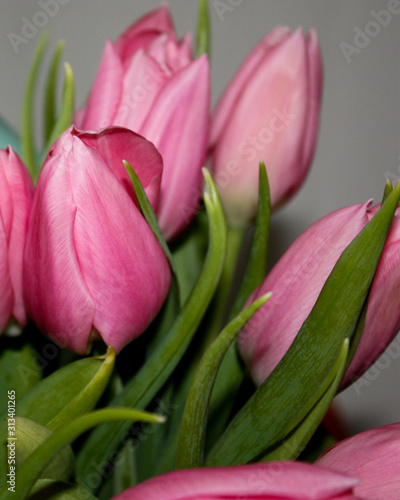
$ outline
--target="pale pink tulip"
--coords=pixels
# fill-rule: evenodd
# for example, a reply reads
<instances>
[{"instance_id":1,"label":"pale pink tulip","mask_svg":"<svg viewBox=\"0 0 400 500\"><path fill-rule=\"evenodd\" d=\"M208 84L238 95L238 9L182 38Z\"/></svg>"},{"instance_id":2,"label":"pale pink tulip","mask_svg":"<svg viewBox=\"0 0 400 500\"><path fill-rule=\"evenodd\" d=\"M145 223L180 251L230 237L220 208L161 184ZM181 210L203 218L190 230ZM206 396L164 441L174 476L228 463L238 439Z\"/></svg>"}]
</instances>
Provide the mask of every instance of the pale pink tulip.
<instances>
[{"instance_id":1,"label":"pale pink tulip","mask_svg":"<svg viewBox=\"0 0 400 500\"><path fill-rule=\"evenodd\" d=\"M33 195L33 184L26 167L10 146L4 150L0 150L0 276L0 334L3 330L12 316L23 327L26 323L26 313L23 298L23 255L28 225L28 221Z\"/></svg>"},{"instance_id":2,"label":"pale pink tulip","mask_svg":"<svg viewBox=\"0 0 400 500\"><path fill-rule=\"evenodd\" d=\"M187 35L181 42L177 40L167 6L165 5L132 25L116 42L107 41L100 66L86 106L78 112L75 122L82 129L97 129L113 125L122 126L141 134L154 143L163 157L164 165L160 201L157 213L162 231L167 239L171 239L186 226L196 212L200 198L202 183L201 168L205 160L209 129L210 85L209 67L207 57L203 56L193 61L191 57L191 41Z\"/></svg>"},{"instance_id":3,"label":"pale pink tulip","mask_svg":"<svg viewBox=\"0 0 400 500\"><path fill-rule=\"evenodd\" d=\"M231 500L247 499L270 500L276 499L307 500L348 500L357 498L351 493L358 480L342 474L337 474L319 467L298 462L272 462L266 463L228 467L203 468L177 471L153 478L119 494L113 500L208 500L220 499Z\"/></svg>"},{"instance_id":4,"label":"pale pink tulip","mask_svg":"<svg viewBox=\"0 0 400 500\"><path fill-rule=\"evenodd\" d=\"M398 500L400 496L400 424L396 423L361 433L338 443L324 453L315 464L339 473L343 473L360 479L360 483L354 487L354 492L359 499L366 500Z\"/></svg>"},{"instance_id":5,"label":"pale pink tulip","mask_svg":"<svg viewBox=\"0 0 400 500\"><path fill-rule=\"evenodd\" d=\"M272 298L254 316L239 336L239 349L257 385L261 384L273 370L289 348L316 301L320 292L335 264L346 247L364 227L376 211L377 207L368 208L369 202L337 210L311 225L291 246L276 264L262 284L252 295L251 301L269 291L273 293ZM346 386L362 374L378 357L395 336L400 326L400 214L396 212L373 282L369 299L364 330L355 355L342 381L341 388Z\"/></svg>"},{"instance_id":6,"label":"pale pink tulip","mask_svg":"<svg viewBox=\"0 0 400 500\"><path fill-rule=\"evenodd\" d=\"M294 195L302 183L309 169L314 152L318 133L322 80L322 67L320 51L316 34L313 29L306 38L299 29L292 34L287 27L278 27L263 39L254 49L243 63L220 100L213 117L211 132L211 151L212 167L229 222L232 226L243 226L248 224L257 213L259 162L265 161L270 185L272 206L277 207Z\"/></svg>"},{"instance_id":7,"label":"pale pink tulip","mask_svg":"<svg viewBox=\"0 0 400 500\"><path fill-rule=\"evenodd\" d=\"M29 312L41 331L61 346L84 355L93 338L101 338L118 352L128 343L142 333L159 310L167 294L170 280L170 269L166 258L152 231L138 209L132 187L121 160L126 159L136 171L150 199L154 199L158 191L162 167L162 159L153 144L133 132L119 128L106 129L96 133L80 132L72 127L61 135L48 154L39 177L32 208L26 245L24 274L26 303Z\"/></svg>"}]
</instances>

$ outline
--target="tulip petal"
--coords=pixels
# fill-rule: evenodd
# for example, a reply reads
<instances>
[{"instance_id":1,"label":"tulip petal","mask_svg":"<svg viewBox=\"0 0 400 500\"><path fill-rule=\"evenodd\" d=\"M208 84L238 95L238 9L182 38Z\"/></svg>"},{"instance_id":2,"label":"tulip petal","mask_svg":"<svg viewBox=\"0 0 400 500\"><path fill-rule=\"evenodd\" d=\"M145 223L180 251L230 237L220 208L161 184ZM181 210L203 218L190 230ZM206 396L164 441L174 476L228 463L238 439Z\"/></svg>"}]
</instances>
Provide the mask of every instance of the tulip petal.
<instances>
[{"instance_id":1,"label":"tulip petal","mask_svg":"<svg viewBox=\"0 0 400 500\"><path fill-rule=\"evenodd\" d=\"M250 498L267 499L280 498L291 499L316 500L346 498L345 493L349 494L348 498L354 498L350 493L358 480L311 465L298 462L271 462L269 463L217 468L205 468L177 471L153 478L123 492L116 496L113 500L165 500L226 499Z\"/></svg>"},{"instance_id":2,"label":"tulip petal","mask_svg":"<svg viewBox=\"0 0 400 500\"><path fill-rule=\"evenodd\" d=\"M209 112L210 90L208 58L204 55L188 66L177 72L161 90L147 119L142 128L141 132L145 137L154 142L163 157L164 167L161 189L161 198L158 213L160 226L166 239L170 239L181 229L186 226L196 212L201 194L202 181L201 168L205 159L208 138L209 124Z\"/></svg>"},{"instance_id":3,"label":"tulip petal","mask_svg":"<svg viewBox=\"0 0 400 500\"><path fill-rule=\"evenodd\" d=\"M355 493L358 498L368 500L395 500L399 499L400 485L400 424L396 423L361 433L338 443L325 452L316 462L320 466L341 473L360 478L360 484L355 487Z\"/></svg>"},{"instance_id":4,"label":"tulip petal","mask_svg":"<svg viewBox=\"0 0 400 500\"><path fill-rule=\"evenodd\" d=\"M246 85L250 82L254 72L266 55L267 51L277 44L288 38L291 32L288 27L278 26L258 43L246 59L232 80L219 102L214 113L212 122L210 144L213 149L228 121L232 109L244 90Z\"/></svg>"},{"instance_id":5,"label":"tulip petal","mask_svg":"<svg viewBox=\"0 0 400 500\"><path fill-rule=\"evenodd\" d=\"M161 156L153 144L141 136L129 130L117 127L109 127L97 133L81 132L72 128L72 134L78 137L85 145L97 150L103 158L105 162L124 186L129 195L136 204L136 201L131 181L123 164L123 160L128 161L134 168L154 210L156 210L158 203L163 165Z\"/></svg>"},{"instance_id":6,"label":"tulip petal","mask_svg":"<svg viewBox=\"0 0 400 500\"><path fill-rule=\"evenodd\" d=\"M266 164L271 193L271 203L274 208L292 195L298 187L304 176L299 166L307 114L307 91L308 93L306 50L305 41L299 29L281 44L271 49L255 70L246 90L240 97L228 121L225 125L223 139L218 142L214 151L213 166L229 222L235 225L245 225L257 211L257 198L254 194L258 191L258 165L261 160ZM218 183L219 175L228 174L228 179L222 183ZM237 165L235 174L229 175L229 165ZM260 103L260 95L264 99Z\"/></svg>"},{"instance_id":7,"label":"tulip petal","mask_svg":"<svg viewBox=\"0 0 400 500\"><path fill-rule=\"evenodd\" d=\"M147 49L151 44L161 33L165 33L170 37L175 37L175 33L173 24L168 5L165 2L162 6L150 12L141 18L132 25L126 29L118 39L116 43L116 48L121 59L126 60L134 53L140 49Z\"/></svg>"},{"instance_id":8,"label":"tulip petal","mask_svg":"<svg viewBox=\"0 0 400 500\"><path fill-rule=\"evenodd\" d=\"M8 260L8 250L5 232L0 210L0 288L0 335L7 324L12 312L13 307L14 297L9 271Z\"/></svg>"},{"instance_id":9,"label":"tulip petal","mask_svg":"<svg viewBox=\"0 0 400 500\"><path fill-rule=\"evenodd\" d=\"M321 53L319 47L316 31L312 29L309 34L307 42L308 60L309 84L309 90L306 131L303 143L303 157L300 163L306 170L311 162L314 153L318 135L320 118L319 110L321 101L322 90L323 71Z\"/></svg>"},{"instance_id":10,"label":"tulip petal","mask_svg":"<svg viewBox=\"0 0 400 500\"><path fill-rule=\"evenodd\" d=\"M68 145L65 145L66 150L64 155L58 154L53 155L54 150L49 153L38 181L31 214L24 257L24 274L25 298L28 311L42 331L58 344L81 354L86 354L88 340L91 332L94 314L94 303L83 280L80 265L73 242L74 228L76 221L76 205L71 193L69 168L70 164Z\"/></svg>"},{"instance_id":11,"label":"tulip petal","mask_svg":"<svg viewBox=\"0 0 400 500\"><path fill-rule=\"evenodd\" d=\"M75 115L75 123L78 127L86 130L103 128L112 124L115 115L121 99L123 72L122 64L118 56L116 49L111 41L107 40L100 65L86 106Z\"/></svg>"},{"instance_id":12,"label":"tulip petal","mask_svg":"<svg viewBox=\"0 0 400 500\"><path fill-rule=\"evenodd\" d=\"M33 196L33 182L25 166L10 146L4 151L0 151L0 190L2 198L0 212L4 227L8 249L8 261L10 277L14 294L13 315L21 325L26 325L26 315L23 297L23 254L30 210Z\"/></svg>"},{"instance_id":13,"label":"tulip petal","mask_svg":"<svg viewBox=\"0 0 400 500\"><path fill-rule=\"evenodd\" d=\"M364 328L354 356L341 383L341 389L358 379L376 360L394 338L400 329L400 275L398 271L400 267L400 254L399 250L400 240L400 220L397 213L393 220L371 288ZM378 207L373 207L368 215L372 216Z\"/></svg>"},{"instance_id":14,"label":"tulip petal","mask_svg":"<svg viewBox=\"0 0 400 500\"><path fill-rule=\"evenodd\" d=\"M126 127L134 131L139 132L160 90L168 79L167 74L158 61L144 52L143 50L139 50L132 58L126 69L123 80L122 99L119 105L112 124Z\"/></svg>"},{"instance_id":15,"label":"tulip petal","mask_svg":"<svg viewBox=\"0 0 400 500\"><path fill-rule=\"evenodd\" d=\"M315 303L323 286L339 257L350 241L355 238L368 221L367 208L370 202L338 210L317 221L300 236L272 269L267 278L249 300L249 302L269 291L273 294L271 300L255 314L251 323L239 334L239 345L240 351L257 385L261 384L273 370L290 346Z\"/></svg>"},{"instance_id":16,"label":"tulip petal","mask_svg":"<svg viewBox=\"0 0 400 500\"><path fill-rule=\"evenodd\" d=\"M71 171L71 186L73 198L77 206L74 230L74 241L84 280L96 306L93 322L94 327L99 331L104 341L118 352L129 342L142 333L161 307L169 288L170 274L169 265L155 237L137 208L124 188L105 163L99 152L93 149L89 149L75 136L73 142L73 155L86 168L76 168Z\"/></svg>"}]
</instances>

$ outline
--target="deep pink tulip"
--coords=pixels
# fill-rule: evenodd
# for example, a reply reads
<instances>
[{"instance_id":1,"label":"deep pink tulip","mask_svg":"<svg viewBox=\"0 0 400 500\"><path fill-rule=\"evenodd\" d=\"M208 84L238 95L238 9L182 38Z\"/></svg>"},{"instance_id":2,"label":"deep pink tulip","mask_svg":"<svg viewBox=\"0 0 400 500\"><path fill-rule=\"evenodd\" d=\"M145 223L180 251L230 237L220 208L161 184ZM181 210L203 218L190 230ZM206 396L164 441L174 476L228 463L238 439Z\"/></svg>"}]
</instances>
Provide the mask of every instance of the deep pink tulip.
<instances>
[{"instance_id":1,"label":"deep pink tulip","mask_svg":"<svg viewBox=\"0 0 400 500\"><path fill-rule=\"evenodd\" d=\"M115 127L103 130L98 133L81 132L72 128L63 133L53 146L44 162L35 193L26 244L24 277L27 308L40 330L61 346L85 355L92 339L100 337L118 352L133 339L140 335L159 310L167 294L170 280L170 269L166 258L153 233L137 207L134 192L122 162L125 158L136 171L150 199L157 195L162 169L162 160L154 145L142 137L128 130Z\"/></svg>"},{"instance_id":2,"label":"deep pink tulip","mask_svg":"<svg viewBox=\"0 0 400 500\"><path fill-rule=\"evenodd\" d=\"M247 225L257 213L259 162L265 161L270 185L272 206L276 207L291 197L298 190L308 171L314 152L318 131L322 81L322 67L320 51L316 34L313 29L306 38L299 29L292 34L287 27L278 27L263 39L254 49L243 63L220 100L213 117L211 131L211 149L212 167L229 222L233 226Z\"/></svg>"},{"instance_id":3,"label":"deep pink tulip","mask_svg":"<svg viewBox=\"0 0 400 500\"><path fill-rule=\"evenodd\" d=\"M24 326L26 322L26 313L23 298L23 255L28 225L28 221L33 195L33 184L27 169L10 146L4 150L0 150L0 293L0 333L3 331L11 317L15 318L20 325Z\"/></svg>"},{"instance_id":4,"label":"deep pink tulip","mask_svg":"<svg viewBox=\"0 0 400 500\"><path fill-rule=\"evenodd\" d=\"M343 473L360 479L360 483L353 488L357 498L365 500L398 500L400 496L400 424L396 423L361 433L338 443L328 450L315 462L320 466L339 473Z\"/></svg>"},{"instance_id":5,"label":"deep pink tulip","mask_svg":"<svg viewBox=\"0 0 400 500\"><path fill-rule=\"evenodd\" d=\"M376 211L378 207L369 208L369 202L337 210L314 223L295 241L277 263L259 288L251 297L251 301L269 291L273 292L272 298L255 315L239 336L239 348L256 384L261 384L269 375L287 351L315 303L322 288L339 257L346 247L363 228ZM395 336L400 327L400 214L398 210L394 218L373 282L369 299L364 330L355 355L343 378L341 389L363 374L383 351Z\"/></svg>"},{"instance_id":6,"label":"deep pink tulip","mask_svg":"<svg viewBox=\"0 0 400 500\"><path fill-rule=\"evenodd\" d=\"M163 5L128 28L116 42L107 41L100 66L86 106L78 112L75 121L78 127L87 130L116 125L128 128L144 136L155 144L163 157L164 165L160 202L157 213L160 225L165 237L170 239L186 226L196 212L200 198L202 183L201 168L205 160L209 129L210 85L209 67L207 57L203 56L196 60L191 60L191 42L188 36L178 42L167 6Z\"/></svg>"},{"instance_id":7,"label":"deep pink tulip","mask_svg":"<svg viewBox=\"0 0 400 500\"><path fill-rule=\"evenodd\" d=\"M274 499L313 500L344 500L356 498L352 493L353 488L359 481L343 474L337 474L319 467L298 462L271 462L258 464L227 467L203 468L177 471L156 477L127 490L116 496L113 500L182 500L247 499L270 500Z\"/></svg>"}]
</instances>

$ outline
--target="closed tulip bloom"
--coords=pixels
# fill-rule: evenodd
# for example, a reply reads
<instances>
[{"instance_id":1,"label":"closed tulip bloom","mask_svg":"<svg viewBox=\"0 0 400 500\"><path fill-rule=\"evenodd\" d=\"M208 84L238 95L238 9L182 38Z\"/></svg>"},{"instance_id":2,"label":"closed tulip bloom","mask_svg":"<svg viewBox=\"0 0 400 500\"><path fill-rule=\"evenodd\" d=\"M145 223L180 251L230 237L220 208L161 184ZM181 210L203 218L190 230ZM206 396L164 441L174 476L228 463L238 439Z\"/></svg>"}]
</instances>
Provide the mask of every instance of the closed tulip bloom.
<instances>
[{"instance_id":1,"label":"closed tulip bloom","mask_svg":"<svg viewBox=\"0 0 400 500\"><path fill-rule=\"evenodd\" d=\"M336 211L315 222L296 240L281 258L249 300L254 300L268 291L272 291L272 298L254 316L239 335L239 349L257 385L261 384L273 370L289 348L314 305L330 273L343 251L364 227L379 207L369 208L369 202L344 208ZM368 369L395 336L400 327L400 215L398 210L392 223L372 285L369 298L364 329L354 357L345 374L341 384L341 389L353 381Z\"/></svg>"},{"instance_id":2,"label":"closed tulip bloom","mask_svg":"<svg viewBox=\"0 0 400 500\"><path fill-rule=\"evenodd\" d=\"M220 499L230 500L237 499L248 499L269 500L273 499L314 500L346 500L356 498L352 493L354 487L359 481L344 474L339 474L315 466L298 462L271 462L257 464L227 467L203 468L177 471L153 478L123 492L116 496L113 500L164 500L205 499L209 500Z\"/></svg>"},{"instance_id":3,"label":"closed tulip bloom","mask_svg":"<svg viewBox=\"0 0 400 500\"><path fill-rule=\"evenodd\" d=\"M118 352L128 343L142 333L159 310L167 294L170 280L170 269L166 258L152 231L138 209L132 187L122 162L124 158L133 166L150 198L154 200L157 194L161 177L162 160L154 145L140 136L124 129L112 128L95 133L82 133L72 127L60 136L50 151L43 165L35 193L26 244L24 277L26 302L29 312L41 331L61 346L85 355L92 340L100 337Z\"/></svg>"},{"instance_id":4,"label":"closed tulip bloom","mask_svg":"<svg viewBox=\"0 0 400 500\"><path fill-rule=\"evenodd\" d=\"M354 491L357 498L364 500L398 500L400 495L400 424L396 423L358 434L338 443L325 452L315 463L320 466L339 473L343 473L360 479L359 484L355 486Z\"/></svg>"},{"instance_id":5,"label":"closed tulip bloom","mask_svg":"<svg viewBox=\"0 0 400 500\"><path fill-rule=\"evenodd\" d=\"M0 293L0 334L12 317L23 327L26 323L26 314L23 296L23 255L28 225L28 221L33 195L33 184L27 169L10 146L4 150L0 150Z\"/></svg>"},{"instance_id":6,"label":"closed tulip bloom","mask_svg":"<svg viewBox=\"0 0 400 500\"><path fill-rule=\"evenodd\" d=\"M224 93L214 113L211 130L211 153L212 167L225 209L228 221L233 226L246 226L254 217L257 210L259 162L263 161L266 166L270 184L272 207L277 207L293 196L302 183L309 169L314 152L318 133L322 80L322 67L320 51L316 34L313 29L306 38L300 29L291 34L287 27L278 27L263 39L248 56Z\"/></svg>"},{"instance_id":7,"label":"closed tulip bloom","mask_svg":"<svg viewBox=\"0 0 400 500\"><path fill-rule=\"evenodd\" d=\"M154 143L163 157L164 166L159 207L156 213L164 236L170 239L186 226L197 210L202 186L201 168L204 163L208 144L210 93L210 77L207 57L203 56L196 60L191 59L191 41L187 35L181 42L177 40L167 6L163 5L128 28L115 43L107 41L101 62L86 106L78 112L75 122L82 129L97 129L113 125L122 126L141 134Z\"/></svg>"}]
</instances>

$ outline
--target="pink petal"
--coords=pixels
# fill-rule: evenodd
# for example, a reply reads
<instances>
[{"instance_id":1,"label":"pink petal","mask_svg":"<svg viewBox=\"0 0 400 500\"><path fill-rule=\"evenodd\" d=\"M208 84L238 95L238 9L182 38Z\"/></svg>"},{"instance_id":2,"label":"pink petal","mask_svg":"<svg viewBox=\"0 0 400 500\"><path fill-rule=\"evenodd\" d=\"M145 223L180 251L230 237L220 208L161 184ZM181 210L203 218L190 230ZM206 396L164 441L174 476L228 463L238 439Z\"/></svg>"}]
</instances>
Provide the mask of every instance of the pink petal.
<instances>
[{"instance_id":1,"label":"pink petal","mask_svg":"<svg viewBox=\"0 0 400 500\"><path fill-rule=\"evenodd\" d=\"M75 117L75 123L81 128L87 130L91 129L95 130L110 126L113 122L116 113L122 97L122 91L123 71L122 64L113 43L109 40L107 40L101 62L87 103L85 107L85 111L80 110Z\"/></svg>"},{"instance_id":2,"label":"pink petal","mask_svg":"<svg viewBox=\"0 0 400 500\"><path fill-rule=\"evenodd\" d=\"M43 166L37 185L30 219L24 258L24 274L25 296L27 308L40 330L61 346L86 355L87 344L92 328L94 313L94 304L83 279L80 265L74 245L74 227L76 223L77 207L72 195L70 173L72 169L80 170L84 167L71 160L71 141L65 141L62 136L58 141L63 142L63 148L58 155L50 152ZM57 145L56 150L62 149Z\"/></svg>"},{"instance_id":3,"label":"pink petal","mask_svg":"<svg viewBox=\"0 0 400 500\"><path fill-rule=\"evenodd\" d=\"M32 180L25 166L15 152L10 147L6 149L8 158L5 160L3 155L0 156L0 163L2 163L6 178L7 190L12 199L6 202L10 204L8 208L11 212L11 226L8 233L8 245L9 269L14 295L13 315L21 325L25 325L27 321L23 296L23 255L26 236L28 228L28 223L32 202L34 189ZM2 196L8 198L4 185L0 185L0 189Z\"/></svg>"},{"instance_id":4,"label":"pink petal","mask_svg":"<svg viewBox=\"0 0 400 500\"><path fill-rule=\"evenodd\" d=\"M340 386L342 389L357 379L375 362L388 345L395 337L400 328L400 275L398 271L400 267L400 218L398 212L393 220L372 285L369 298L366 318L363 332L353 359L348 368ZM367 214L370 216L377 212L378 205Z\"/></svg>"},{"instance_id":5,"label":"pink petal","mask_svg":"<svg viewBox=\"0 0 400 500\"><path fill-rule=\"evenodd\" d=\"M318 136L320 117L320 110L322 94L323 71L321 54L318 42L316 31L312 29L309 34L307 42L309 81L309 86L308 107L306 133L304 139L302 164L304 169L307 169L312 160Z\"/></svg>"},{"instance_id":6,"label":"pink petal","mask_svg":"<svg viewBox=\"0 0 400 500\"><path fill-rule=\"evenodd\" d=\"M213 169L230 224L241 225L248 223L256 214L259 168L259 162L264 161L267 168L273 208L277 206L292 195L299 185L304 176L300 163L307 113L307 95L308 89L305 39L299 29L286 40L270 50L255 70L245 90L240 96L225 126L223 134L215 147L213 158ZM233 175L229 174L230 164L235 166Z\"/></svg>"},{"instance_id":7,"label":"pink petal","mask_svg":"<svg viewBox=\"0 0 400 500\"><path fill-rule=\"evenodd\" d=\"M10 318L13 309L14 297L10 274L9 272L8 257L8 250L5 231L0 211L0 334L2 333Z\"/></svg>"},{"instance_id":8,"label":"pink petal","mask_svg":"<svg viewBox=\"0 0 400 500\"><path fill-rule=\"evenodd\" d=\"M338 443L332 447L315 462L320 466L341 473L360 478L360 484L355 487L357 498L368 500L398 500L400 489L400 424L396 423L361 433Z\"/></svg>"},{"instance_id":9,"label":"pink petal","mask_svg":"<svg viewBox=\"0 0 400 500\"><path fill-rule=\"evenodd\" d=\"M170 37L175 37L175 32L171 16L169 10L168 4L164 3L161 7L150 12L141 18L128 28L125 31L118 39L116 43L117 50L122 60L126 60L135 52L140 49L147 49L152 42L162 33L166 33Z\"/></svg>"},{"instance_id":10,"label":"pink petal","mask_svg":"<svg viewBox=\"0 0 400 500\"><path fill-rule=\"evenodd\" d=\"M110 167L114 174L124 186L129 195L136 204L136 200L130 179L122 160L128 161L138 176L154 210L156 210L158 202L163 165L161 156L153 144L141 136L129 130L117 127L109 127L97 133L83 132L72 130L72 134L77 137L86 145L97 150L103 158L104 162Z\"/></svg>"},{"instance_id":11,"label":"pink petal","mask_svg":"<svg viewBox=\"0 0 400 500\"><path fill-rule=\"evenodd\" d=\"M125 127L137 132L139 132L160 90L164 85L168 79L167 74L158 61L144 52L143 50L139 50L131 59L125 71L122 83L122 93L120 102L112 124Z\"/></svg>"},{"instance_id":12,"label":"pink petal","mask_svg":"<svg viewBox=\"0 0 400 500\"><path fill-rule=\"evenodd\" d=\"M344 475L339 475L315 466L298 462L272 462L268 463L229 467L205 468L177 471L156 477L127 490L116 496L113 500L158 500L237 499L242 498L266 500L275 498L305 500L339 499L352 498L351 491L358 481Z\"/></svg>"},{"instance_id":13,"label":"pink petal","mask_svg":"<svg viewBox=\"0 0 400 500\"><path fill-rule=\"evenodd\" d=\"M95 304L93 324L107 344L113 346L118 353L128 343L142 333L159 310L168 292L170 277L169 265L163 252L151 230L124 188L105 163L100 153L93 149L88 149L76 136L73 140L72 154L86 168L75 168L71 173L70 181L73 198L77 207L74 229L74 242L84 280Z\"/></svg>"},{"instance_id":14,"label":"pink petal","mask_svg":"<svg viewBox=\"0 0 400 500\"><path fill-rule=\"evenodd\" d=\"M176 73L161 90L141 131L144 136L155 143L163 158L164 166L161 188L161 197L158 215L161 228L165 237L170 240L180 229L186 226L196 212L201 193L202 180L201 168L204 163L208 139L209 121L210 85L208 60L206 56L202 56L188 66Z\"/></svg>"},{"instance_id":15,"label":"pink petal","mask_svg":"<svg viewBox=\"0 0 400 500\"><path fill-rule=\"evenodd\" d=\"M231 113L241 94L252 77L254 72L265 57L269 49L287 39L290 34L290 28L279 26L262 39L248 56L237 72L221 98L213 115L210 141L212 149L220 137L229 119Z\"/></svg>"}]
</instances>

